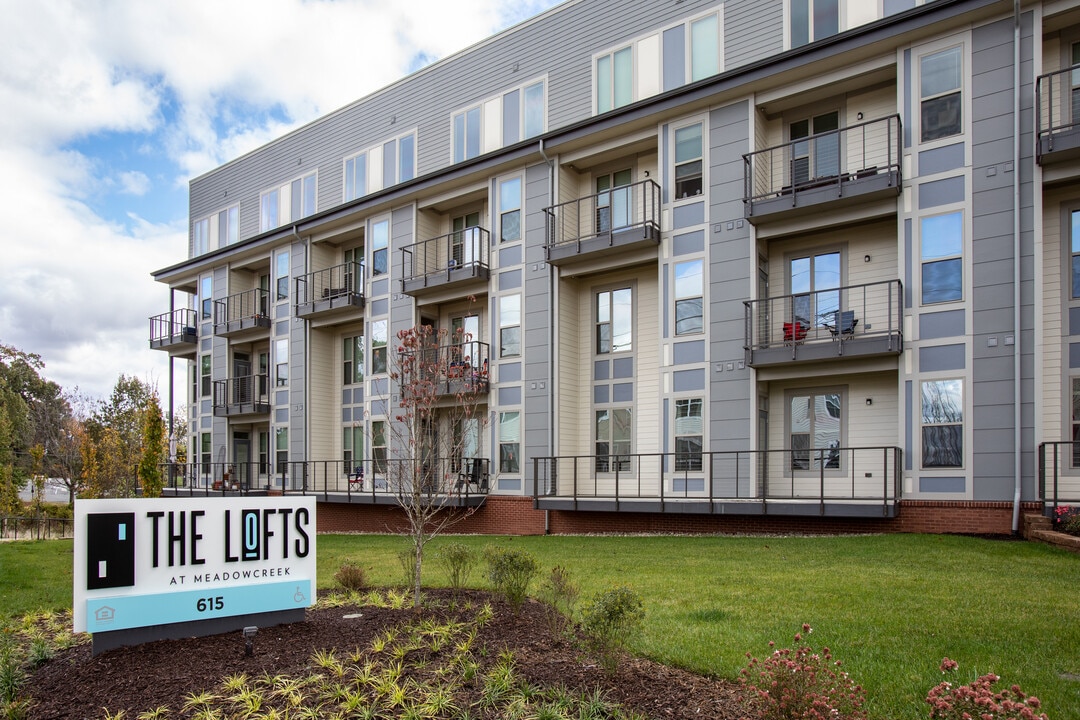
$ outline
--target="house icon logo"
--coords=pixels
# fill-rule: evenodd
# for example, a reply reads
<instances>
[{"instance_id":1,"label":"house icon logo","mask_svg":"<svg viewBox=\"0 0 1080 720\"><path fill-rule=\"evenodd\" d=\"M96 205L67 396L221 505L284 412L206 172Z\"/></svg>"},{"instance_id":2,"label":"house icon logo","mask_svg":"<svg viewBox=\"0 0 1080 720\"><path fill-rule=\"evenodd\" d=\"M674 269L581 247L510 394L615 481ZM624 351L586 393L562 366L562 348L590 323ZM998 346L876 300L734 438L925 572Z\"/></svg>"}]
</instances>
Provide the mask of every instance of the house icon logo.
<instances>
[{"instance_id":1,"label":"house icon logo","mask_svg":"<svg viewBox=\"0 0 1080 720\"><path fill-rule=\"evenodd\" d=\"M115 617L115 609L109 606L103 606L94 612L95 620L99 623L108 623L113 621Z\"/></svg>"}]
</instances>

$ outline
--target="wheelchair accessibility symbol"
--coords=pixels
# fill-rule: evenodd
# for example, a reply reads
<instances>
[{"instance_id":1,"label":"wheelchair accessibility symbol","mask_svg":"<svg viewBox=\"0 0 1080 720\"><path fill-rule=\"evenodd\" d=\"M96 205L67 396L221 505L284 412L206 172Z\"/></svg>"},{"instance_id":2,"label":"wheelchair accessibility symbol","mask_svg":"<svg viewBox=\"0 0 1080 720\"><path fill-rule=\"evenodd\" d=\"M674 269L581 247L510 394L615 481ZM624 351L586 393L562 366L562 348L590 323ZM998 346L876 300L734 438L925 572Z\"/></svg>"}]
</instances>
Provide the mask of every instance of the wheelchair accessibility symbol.
<instances>
[{"instance_id":1,"label":"wheelchair accessibility symbol","mask_svg":"<svg viewBox=\"0 0 1080 720\"><path fill-rule=\"evenodd\" d=\"M294 602L299 603L306 602L307 598L306 597L298 585L293 597Z\"/></svg>"}]
</instances>

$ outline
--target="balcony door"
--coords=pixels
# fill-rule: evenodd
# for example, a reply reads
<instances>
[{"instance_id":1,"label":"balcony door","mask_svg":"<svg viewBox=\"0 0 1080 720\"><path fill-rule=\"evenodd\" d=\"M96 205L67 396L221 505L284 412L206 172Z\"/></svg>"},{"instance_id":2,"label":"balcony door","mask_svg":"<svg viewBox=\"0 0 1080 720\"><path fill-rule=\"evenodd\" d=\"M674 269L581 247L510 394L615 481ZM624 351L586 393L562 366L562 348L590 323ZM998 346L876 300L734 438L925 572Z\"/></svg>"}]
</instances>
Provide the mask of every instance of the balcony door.
<instances>
[{"instance_id":1,"label":"balcony door","mask_svg":"<svg viewBox=\"0 0 1080 720\"><path fill-rule=\"evenodd\" d=\"M596 194L596 234L606 233L631 225L631 199L629 186L632 180L632 169L625 169L608 174L600 175L595 178Z\"/></svg>"},{"instance_id":2,"label":"balcony door","mask_svg":"<svg viewBox=\"0 0 1080 720\"><path fill-rule=\"evenodd\" d=\"M452 219L451 251L451 267L458 267L470 265L475 262L479 254L479 249L476 245L479 241L479 233L474 229L480 226L480 212L473 212Z\"/></svg>"},{"instance_id":3,"label":"balcony door","mask_svg":"<svg viewBox=\"0 0 1080 720\"><path fill-rule=\"evenodd\" d=\"M840 152L839 133L834 133L811 140L802 139L839 129L839 111L833 111L792 122L789 127L792 157L791 162L791 174L792 184L797 186L815 179L835 177L839 174L839 162Z\"/></svg>"},{"instance_id":4,"label":"balcony door","mask_svg":"<svg viewBox=\"0 0 1080 720\"><path fill-rule=\"evenodd\" d=\"M455 361L463 365L468 365L477 369L482 361L480 357L480 325L478 315L466 315L452 318L450 341L453 345L460 345L460 354Z\"/></svg>"},{"instance_id":5,"label":"balcony door","mask_svg":"<svg viewBox=\"0 0 1080 720\"><path fill-rule=\"evenodd\" d=\"M355 277L355 274L359 269L362 264L364 256L364 250L363 245L345 250L343 254L344 268L344 287L346 292L351 293L358 293L358 282L362 282L362 278Z\"/></svg>"},{"instance_id":6,"label":"balcony door","mask_svg":"<svg viewBox=\"0 0 1080 720\"><path fill-rule=\"evenodd\" d=\"M806 329L826 325L833 325L840 305L841 269L842 255L839 250L829 250L815 253L790 257L788 261L789 285L792 301L790 322L799 323Z\"/></svg>"},{"instance_id":7,"label":"balcony door","mask_svg":"<svg viewBox=\"0 0 1080 720\"><path fill-rule=\"evenodd\" d=\"M251 473L251 445L250 432L233 432L233 452L234 478L245 488L250 487Z\"/></svg>"},{"instance_id":8,"label":"balcony door","mask_svg":"<svg viewBox=\"0 0 1080 720\"><path fill-rule=\"evenodd\" d=\"M233 357L233 402L237 404L251 403L252 399L252 369L251 358L249 354L236 352Z\"/></svg>"}]
</instances>

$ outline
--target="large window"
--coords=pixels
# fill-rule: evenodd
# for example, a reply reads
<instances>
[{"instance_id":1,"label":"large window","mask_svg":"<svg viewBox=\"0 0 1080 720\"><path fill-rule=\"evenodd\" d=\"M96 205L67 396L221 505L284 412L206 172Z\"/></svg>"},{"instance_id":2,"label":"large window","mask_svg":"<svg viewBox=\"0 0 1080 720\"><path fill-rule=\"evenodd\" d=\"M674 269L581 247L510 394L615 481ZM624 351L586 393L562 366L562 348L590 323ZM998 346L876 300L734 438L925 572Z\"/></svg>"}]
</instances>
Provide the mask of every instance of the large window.
<instances>
[{"instance_id":1,"label":"large window","mask_svg":"<svg viewBox=\"0 0 1080 720\"><path fill-rule=\"evenodd\" d=\"M316 213L316 173L312 172L280 187L265 191L260 194L260 231L264 232L274 228L286 221L295 221Z\"/></svg>"},{"instance_id":2,"label":"large window","mask_svg":"<svg viewBox=\"0 0 1080 720\"><path fill-rule=\"evenodd\" d=\"M719 32L719 18L716 13L690 22L690 29L691 43L690 54L691 82L696 81L720 73Z\"/></svg>"},{"instance_id":3,"label":"large window","mask_svg":"<svg viewBox=\"0 0 1080 720\"><path fill-rule=\"evenodd\" d=\"M499 182L499 229L500 241L504 243L517 241L521 239L521 178L513 178Z\"/></svg>"},{"instance_id":4,"label":"large window","mask_svg":"<svg viewBox=\"0 0 1080 720\"><path fill-rule=\"evenodd\" d=\"M198 256L206 253L209 249L209 222L208 218L203 218L193 223L193 237L192 252L193 256Z\"/></svg>"},{"instance_id":5,"label":"large window","mask_svg":"<svg viewBox=\"0 0 1080 720\"><path fill-rule=\"evenodd\" d=\"M371 243L372 251L372 276L382 275L388 273L389 220L382 220L371 223L371 231L372 239Z\"/></svg>"},{"instance_id":6,"label":"large window","mask_svg":"<svg viewBox=\"0 0 1080 720\"><path fill-rule=\"evenodd\" d=\"M352 472L355 467L361 467L364 459L364 447L363 426L356 425L343 428L343 459L346 472Z\"/></svg>"},{"instance_id":7,"label":"large window","mask_svg":"<svg viewBox=\"0 0 1080 720\"><path fill-rule=\"evenodd\" d=\"M371 372L375 374L387 372L387 320L376 320L371 323L372 347L372 365Z\"/></svg>"},{"instance_id":8,"label":"large window","mask_svg":"<svg viewBox=\"0 0 1080 720\"><path fill-rule=\"evenodd\" d=\"M201 473L206 474L210 472L210 466L212 459L212 447L211 432L201 433L199 447L200 451L199 455L202 466Z\"/></svg>"},{"instance_id":9,"label":"large window","mask_svg":"<svg viewBox=\"0 0 1080 720\"><path fill-rule=\"evenodd\" d=\"M480 223L480 212L474 212L452 218L451 255L451 266L471 266L481 255L480 243L484 240L477 229Z\"/></svg>"},{"instance_id":10,"label":"large window","mask_svg":"<svg viewBox=\"0 0 1080 720\"><path fill-rule=\"evenodd\" d=\"M922 468L959 468L963 466L963 396L962 381L958 379L923 381L921 387L922 451Z\"/></svg>"},{"instance_id":11,"label":"large window","mask_svg":"<svg viewBox=\"0 0 1080 720\"><path fill-rule=\"evenodd\" d=\"M284 477L288 474L288 428L280 427L276 429L275 447L276 451L276 472Z\"/></svg>"},{"instance_id":12,"label":"large window","mask_svg":"<svg viewBox=\"0 0 1080 720\"><path fill-rule=\"evenodd\" d=\"M499 413L498 439L499 443L499 472L503 474L514 474L520 472L520 446L521 442L520 413L516 411Z\"/></svg>"},{"instance_id":13,"label":"large window","mask_svg":"<svg viewBox=\"0 0 1080 720\"><path fill-rule=\"evenodd\" d=\"M274 347L275 377L275 384L279 387L283 387L288 385L288 340L283 338L275 340Z\"/></svg>"},{"instance_id":14,"label":"large window","mask_svg":"<svg viewBox=\"0 0 1080 720\"><path fill-rule=\"evenodd\" d=\"M597 57L595 62L596 98L597 113L603 113L628 104L633 101L633 48L628 46L607 54Z\"/></svg>"},{"instance_id":15,"label":"large window","mask_svg":"<svg viewBox=\"0 0 1080 720\"><path fill-rule=\"evenodd\" d=\"M962 47L955 47L943 51L923 56L920 60L920 88L921 110L920 114L921 142L927 142L962 133Z\"/></svg>"},{"instance_id":16,"label":"large window","mask_svg":"<svg viewBox=\"0 0 1080 720\"><path fill-rule=\"evenodd\" d=\"M633 325L633 296L632 289L628 287L599 292L596 294L595 317L595 332L596 354L631 351L632 347Z\"/></svg>"},{"instance_id":17,"label":"large window","mask_svg":"<svg viewBox=\"0 0 1080 720\"><path fill-rule=\"evenodd\" d=\"M521 355L521 310L520 306L521 298L519 294L501 296L499 299L500 357L515 357Z\"/></svg>"},{"instance_id":18,"label":"large window","mask_svg":"<svg viewBox=\"0 0 1080 720\"><path fill-rule=\"evenodd\" d=\"M1073 378L1071 381L1071 429L1072 433L1071 438L1073 443L1072 450L1072 460L1071 464L1073 468L1080 468L1080 378Z\"/></svg>"},{"instance_id":19,"label":"large window","mask_svg":"<svg viewBox=\"0 0 1080 720\"><path fill-rule=\"evenodd\" d=\"M699 333L704 331L703 314L703 259L675 263L674 270L675 310L675 336Z\"/></svg>"},{"instance_id":20,"label":"large window","mask_svg":"<svg viewBox=\"0 0 1080 720\"><path fill-rule=\"evenodd\" d=\"M790 122L789 135L791 141L790 180L795 186L816 178L831 178L839 174L840 160L840 134L835 132L810 140L802 139L839 129L839 111L832 111Z\"/></svg>"},{"instance_id":21,"label":"large window","mask_svg":"<svg viewBox=\"0 0 1080 720\"><path fill-rule=\"evenodd\" d=\"M963 251L964 239L962 210L950 213L920 218L921 255L921 303L928 304L956 301L963 299Z\"/></svg>"},{"instance_id":22,"label":"large window","mask_svg":"<svg viewBox=\"0 0 1080 720\"><path fill-rule=\"evenodd\" d=\"M212 366L212 357L209 353L201 356L200 361L200 397L207 398L211 396L212 378L211 370Z\"/></svg>"},{"instance_id":23,"label":"large window","mask_svg":"<svg viewBox=\"0 0 1080 720\"><path fill-rule=\"evenodd\" d=\"M839 391L802 392L790 393L788 407L789 445L791 456L791 466L793 470L820 470L822 466L832 469L840 468L840 449L842 445L842 419L843 396Z\"/></svg>"},{"instance_id":24,"label":"large window","mask_svg":"<svg viewBox=\"0 0 1080 720\"><path fill-rule=\"evenodd\" d=\"M275 269L276 299L278 301L287 299L289 295L289 251L285 250L277 253L275 257Z\"/></svg>"},{"instance_id":25,"label":"large window","mask_svg":"<svg viewBox=\"0 0 1080 720\"><path fill-rule=\"evenodd\" d=\"M632 408L609 408L595 411L595 460L597 472L622 471L630 470L631 465L630 455L632 452Z\"/></svg>"},{"instance_id":26,"label":"large window","mask_svg":"<svg viewBox=\"0 0 1080 720\"><path fill-rule=\"evenodd\" d=\"M200 278L200 289L199 296L201 307L201 313L203 320L212 319L213 315L212 276L208 275Z\"/></svg>"},{"instance_id":27,"label":"large window","mask_svg":"<svg viewBox=\"0 0 1080 720\"><path fill-rule=\"evenodd\" d=\"M475 106L453 116L453 161L457 163L480 155L482 130L481 123L481 106Z\"/></svg>"},{"instance_id":28,"label":"large window","mask_svg":"<svg viewBox=\"0 0 1080 720\"><path fill-rule=\"evenodd\" d=\"M632 181L632 170L628 168L595 176L596 198L596 217L595 232L600 234L629 226L632 221L632 195L629 187Z\"/></svg>"},{"instance_id":29,"label":"large window","mask_svg":"<svg viewBox=\"0 0 1080 720\"><path fill-rule=\"evenodd\" d=\"M703 191L703 165L702 124L699 123L675 130L675 199L679 199L701 195Z\"/></svg>"},{"instance_id":30,"label":"large window","mask_svg":"<svg viewBox=\"0 0 1080 720\"><path fill-rule=\"evenodd\" d=\"M348 385L362 383L364 376L364 335L343 338L343 384Z\"/></svg>"},{"instance_id":31,"label":"large window","mask_svg":"<svg viewBox=\"0 0 1080 720\"><path fill-rule=\"evenodd\" d=\"M702 459L703 441L703 398L698 398L675 399L675 418L674 422L675 440L675 471L701 471L703 467Z\"/></svg>"},{"instance_id":32,"label":"large window","mask_svg":"<svg viewBox=\"0 0 1080 720\"><path fill-rule=\"evenodd\" d=\"M360 153L344 160L344 202L363 196L367 193L367 153Z\"/></svg>"},{"instance_id":33,"label":"large window","mask_svg":"<svg viewBox=\"0 0 1080 720\"><path fill-rule=\"evenodd\" d=\"M239 238L239 206L233 206L218 213L218 245L221 247L236 243Z\"/></svg>"},{"instance_id":34,"label":"large window","mask_svg":"<svg viewBox=\"0 0 1080 720\"><path fill-rule=\"evenodd\" d=\"M545 127L545 84L543 80L504 93L502 97L502 146L509 146L521 140L542 134Z\"/></svg>"},{"instance_id":35,"label":"large window","mask_svg":"<svg viewBox=\"0 0 1080 720\"><path fill-rule=\"evenodd\" d=\"M842 273L842 253L837 250L829 250L790 258L788 264L790 292L792 296L791 321L800 324L803 329L827 325L835 326L836 314L840 309L840 292Z\"/></svg>"},{"instance_id":36,"label":"large window","mask_svg":"<svg viewBox=\"0 0 1080 720\"><path fill-rule=\"evenodd\" d=\"M387 455L387 441L386 422L379 420L371 423L372 431L371 453L375 472L382 474L386 473Z\"/></svg>"},{"instance_id":37,"label":"large window","mask_svg":"<svg viewBox=\"0 0 1080 720\"><path fill-rule=\"evenodd\" d=\"M1074 210L1070 212L1070 222L1069 226L1070 238L1070 244L1071 288L1071 297L1075 299L1080 298L1080 210Z\"/></svg>"},{"instance_id":38,"label":"large window","mask_svg":"<svg viewBox=\"0 0 1080 720\"><path fill-rule=\"evenodd\" d=\"M789 12L790 26L790 47L797 47L839 33L839 0L790 0Z\"/></svg>"},{"instance_id":39,"label":"large window","mask_svg":"<svg viewBox=\"0 0 1080 720\"><path fill-rule=\"evenodd\" d=\"M260 195L260 232L264 232L279 226L279 190L275 188L274 190L265 192Z\"/></svg>"}]
</instances>

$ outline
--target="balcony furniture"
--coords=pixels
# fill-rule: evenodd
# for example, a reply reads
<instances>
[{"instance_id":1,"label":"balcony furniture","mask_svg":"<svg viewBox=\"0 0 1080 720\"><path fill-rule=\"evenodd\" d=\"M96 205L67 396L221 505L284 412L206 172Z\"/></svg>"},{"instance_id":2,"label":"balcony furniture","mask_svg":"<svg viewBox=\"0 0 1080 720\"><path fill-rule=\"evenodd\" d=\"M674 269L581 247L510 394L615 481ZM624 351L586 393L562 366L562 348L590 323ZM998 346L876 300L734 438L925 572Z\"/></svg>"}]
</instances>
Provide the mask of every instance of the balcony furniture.
<instances>
[{"instance_id":1,"label":"balcony furniture","mask_svg":"<svg viewBox=\"0 0 1080 720\"><path fill-rule=\"evenodd\" d=\"M854 316L854 310L846 310L833 312L833 320L832 324L824 324L829 330L834 339L838 338L843 340L844 336L850 337L854 336L855 328L859 321Z\"/></svg>"},{"instance_id":2,"label":"balcony furniture","mask_svg":"<svg viewBox=\"0 0 1080 720\"><path fill-rule=\"evenodd\" d=\"M347 475L350 491L362 491L364 482L364 471L362 465L357 465Z\"/></svg>"},{"instance_id":3,"label":"balcony furniture","mask_svg":"<svg viewBox=\"0 0 1080 720\"><path fill-rule=\"evenodd\" d=\"M484 493L488 492L489 486L489 474L486 470L485 464L485 460L481 458L467 459L462 463L455 489L459 491L469 486L475 487L480 492Z\"/></svg>"},{"instance_id":4,"label":"balcony furniture","mask_svg":"<svg viewBox=\"0 0 1080 720\"><path fill-rule=\"evenodd\" d=\"M805 339L809 329L809 325L801 321L787 322L783 323L783 335L785 343L800 342Z\"/></svg>"}]
</instances>

